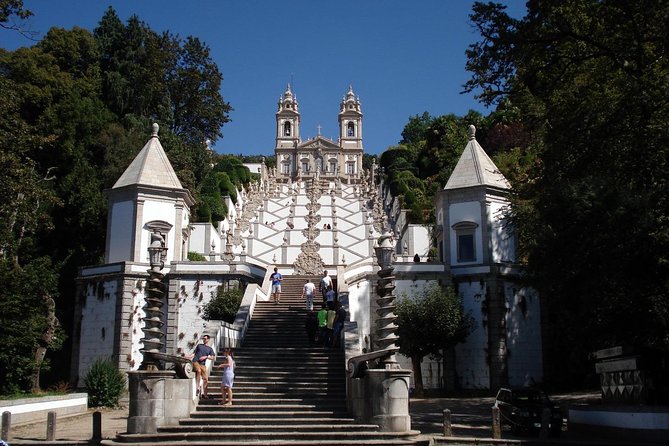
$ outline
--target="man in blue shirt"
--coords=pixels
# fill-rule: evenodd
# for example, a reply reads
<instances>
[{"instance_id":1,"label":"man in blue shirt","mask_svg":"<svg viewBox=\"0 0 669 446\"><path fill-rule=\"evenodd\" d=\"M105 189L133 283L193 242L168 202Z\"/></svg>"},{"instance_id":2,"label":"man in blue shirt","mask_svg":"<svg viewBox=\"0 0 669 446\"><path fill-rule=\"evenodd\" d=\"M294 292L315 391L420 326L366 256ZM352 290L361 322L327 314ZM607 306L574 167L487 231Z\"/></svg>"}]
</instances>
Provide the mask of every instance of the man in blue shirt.
<instances>
[{"instance_id":1,"label":"man in blue shirt","mask_svg":"<svg viewBox=\"0 0 669 446\"><path fill-rule=\"evenodd\" d=\"M202 337L202 343L197 345L192 356L193 369L196 374L196 385L199 386L200 380L202 378L202 398L205 399L209 398L207 390L208 384L208 377L206 365L206 361L209 359L213 360L215 357L215 353L212 348L207 345L210 338L207 334ZM199 393L199 387L198 389L198 395Z\"/></svg>"},{"instance_id":2,"label":"man in blue shirt","mask_svg":"<svg viewBox=\"0 0 669 446\"><path fill-rule=\"evenodd\" d=\"M281 282L283 279L282 275L278 272L278 268L275 267L273 272L270 277L272 285L271 291L273 296L274 302L278 304L280 302L281 286Z\"/></svg>"}]
</instances>

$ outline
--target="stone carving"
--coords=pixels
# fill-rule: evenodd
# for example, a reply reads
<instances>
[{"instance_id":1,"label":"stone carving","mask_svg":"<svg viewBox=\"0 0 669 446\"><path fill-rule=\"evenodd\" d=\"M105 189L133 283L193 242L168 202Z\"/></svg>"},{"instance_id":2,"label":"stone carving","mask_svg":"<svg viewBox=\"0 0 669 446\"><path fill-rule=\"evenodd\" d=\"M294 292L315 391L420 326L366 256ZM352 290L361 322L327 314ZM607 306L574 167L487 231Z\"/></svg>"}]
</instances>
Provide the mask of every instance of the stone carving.
<instances>
[{"instance_id":1,"label":"stone carving","mask_svg":"<svg viewBox=\"0 0 669 446\"><path fill-rule=\"evenodd\" d=\"M304 275L315 275L323 271L324 267L323 260L317 252L309 251L305 251L306 243L302 245L302 251L299 255L293 266L294 268L295 274Z\"/></svg>"}]
</instances>

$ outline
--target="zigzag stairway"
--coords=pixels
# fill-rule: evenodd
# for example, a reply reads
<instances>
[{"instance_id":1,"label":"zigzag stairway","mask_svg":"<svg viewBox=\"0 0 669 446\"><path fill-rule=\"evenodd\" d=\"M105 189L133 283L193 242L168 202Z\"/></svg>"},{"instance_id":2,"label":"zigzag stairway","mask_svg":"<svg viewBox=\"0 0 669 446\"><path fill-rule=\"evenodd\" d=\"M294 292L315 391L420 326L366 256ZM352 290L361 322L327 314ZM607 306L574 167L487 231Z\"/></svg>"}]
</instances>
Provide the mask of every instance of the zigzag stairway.
<instances>
[{"instance_id":1,"label":"zigzag stairway","mask_svg":"<svg viewBox=\"0 0 669 446\"><path fill-rule=\"evenodd\" d=\"M258 302L242 347L234 352L236 363L233 405L226 407L219 405L221 372L217 369L211 374L208 391L212 399L202 399L190 418L181 420L178 426L160 428L158 434L121 434L113 441L104 441L106 445L134 445L151 446L159 444L218 445L317 445L321 446L366 445L411 445L418 444L414 437L417 432L397 433L381 432L377 425L358 423L347 414L344 355L342 350L309 345L304 326L306 314L305 303L301 297L302 287L307 276L284 276L280 303ZM317 292L316 305L322 301ZM312 277L313 283L318 284L318 277Z\"/></svg>"}]
</instances>

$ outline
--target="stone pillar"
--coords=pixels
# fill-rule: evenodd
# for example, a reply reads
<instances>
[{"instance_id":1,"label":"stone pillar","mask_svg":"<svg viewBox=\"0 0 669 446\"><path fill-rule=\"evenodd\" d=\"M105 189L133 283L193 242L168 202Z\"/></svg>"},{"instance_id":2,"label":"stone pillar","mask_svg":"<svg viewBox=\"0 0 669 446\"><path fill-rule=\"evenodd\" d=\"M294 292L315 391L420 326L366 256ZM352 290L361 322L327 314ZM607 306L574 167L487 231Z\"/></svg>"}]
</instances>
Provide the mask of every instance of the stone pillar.
<instances>
[{"instance_id":1,"label":"stone pillar","mask_svg":"<svg viewBox=\"0 0 669 446\"><path fill-rule=\"evenodd\" d=\"M127 432L133 434L149 434L157 432L157 428L167 425L177 425L179 418L187 418L195 406L192 385L193 379L175 379L175 371L135 371L128 372L129 382L129 413L127 421Z\"/></svg>"},{"instance_id":2,"label":"stone pillar","mask_svg":"<svg viewBox=\"0 0 669 446\"><path fill-rule=\"evenodd\" d=\"M366 387L365 396L368 406L368 421L379 425L381 431L394 432L405 432L411 430L411 418L409 412L409 382L411 374L411 370L395 369L370 369L365 372Z\"/></svg>"}]
</instances>

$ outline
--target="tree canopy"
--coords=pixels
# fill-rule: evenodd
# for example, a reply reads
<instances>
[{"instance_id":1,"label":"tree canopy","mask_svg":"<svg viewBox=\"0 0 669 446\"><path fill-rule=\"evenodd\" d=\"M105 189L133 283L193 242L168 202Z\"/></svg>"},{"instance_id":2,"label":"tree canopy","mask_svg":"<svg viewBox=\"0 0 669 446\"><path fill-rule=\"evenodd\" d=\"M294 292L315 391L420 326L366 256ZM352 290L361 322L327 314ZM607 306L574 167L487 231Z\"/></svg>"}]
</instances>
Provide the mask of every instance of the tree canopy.
<instances>
[{"instance_id":1,"label":"tree canopy","mask_svg":"<svg viewBox=\"0 0 669 446\"><path fill-rule=\"evenodd\" d=\"M528 1L526 17L512 19L501 4L476 3L471 18L482 39L469 47L467 68L473 73L464 90L476 93L485 104L516 111L531 149L511 157L523 163L510 178L514 188L514 220L520 232L521 249L528 262L528 282L537 288L547 303L549 326L546 356L552 360L546 370L549 380L574 382L588 370L587 354L594 350L618 344L669 349L669 202L667 195L669 173L669 94L669 3L655 0L624 2L613 0Z\"/></svg>"},{"instance_id":2,"label":"tree canopy","mask_svg":"<svg viewBox=\"0 0 669 446\"><path fill-rule=\"evenodd\" d=\"M23 390L36 386L12 379L17 373L30 378L46 343L53 348L63 342L62 331L47 327L53 300L58 321L66 328L71 328L74 282L79 266L100 263L104 250L107 204L102 190L111 187L148 139L152 121L161 124L161 141L181 182L197 196L202 183L212 171L212 155L207 144L219 138L231 108L220 94L222 76L204 43L193 37L180 38L167 32L157 33L134 15L124 24L110 7L93 32L75 27L69 30L54 27L35 45L11 51L0 50L0 160L1 171L0 217L4 223L0 229L0 272L6 282L22 283L20 288L3 288L1 302L13 309L33 308L34 323L30 322L20 336L13 336L12 310L0 312L3 342L1 358L18 349L35 349L33 359L24 363L5 362L12 370L0 368L0 382L14 382ZM0 23L3 27L30 14L20 1L0 2ZM52 358L62 361L61 373L69 369L67 354ZM235 171L233 181L247 182L244 172ZM229 178L225 190L234 189ZM39 282L45 284L38 294ZM68 378L62 374L55 379Z\"/></svg>"},{"instance_id":3,"label":"tree canopy","mask_svg":"<svg viewBox=\"0 0 669 446\"><path fill-rule=\"evenodd\" d=\"M444 288L433 283L415 294L402 296L398 301L396 311L398 322L398 331L400 352L412 360L416 393L422 396L423 390L421 367L421 362L424 357L429 355L438 357L442 356L444 351L465 340L474 327L473 320L470 315L464 312L461 302L452 288Z\"/></svg>"}]
</instances>

